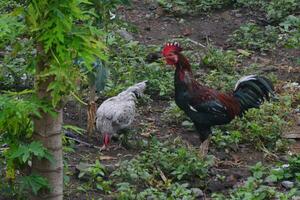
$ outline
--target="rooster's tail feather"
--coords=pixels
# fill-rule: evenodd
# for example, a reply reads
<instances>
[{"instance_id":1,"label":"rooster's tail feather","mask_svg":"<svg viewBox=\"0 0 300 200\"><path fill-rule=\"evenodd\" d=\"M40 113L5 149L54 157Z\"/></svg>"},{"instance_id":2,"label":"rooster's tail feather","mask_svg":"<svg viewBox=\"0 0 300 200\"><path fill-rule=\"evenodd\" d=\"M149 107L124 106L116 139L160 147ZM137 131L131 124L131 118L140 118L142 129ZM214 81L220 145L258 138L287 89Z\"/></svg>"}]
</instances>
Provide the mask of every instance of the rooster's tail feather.
<instances>
[{"instance_id":1,"label":"rooster's tail feather","mask_svg":"<svg viewBox=\"0 0 300 200\"><path fill-rule=\"evenodd\" d=\"M236 83L234 91L234 96L239 100L241 107L242 112L243 112L251 108L256 108L260 106L264 100L269 100L275 98L274 89L273 85L270 80L264 77L255 75L251 75L243 77Z\"/></svg>"}]
</instances>

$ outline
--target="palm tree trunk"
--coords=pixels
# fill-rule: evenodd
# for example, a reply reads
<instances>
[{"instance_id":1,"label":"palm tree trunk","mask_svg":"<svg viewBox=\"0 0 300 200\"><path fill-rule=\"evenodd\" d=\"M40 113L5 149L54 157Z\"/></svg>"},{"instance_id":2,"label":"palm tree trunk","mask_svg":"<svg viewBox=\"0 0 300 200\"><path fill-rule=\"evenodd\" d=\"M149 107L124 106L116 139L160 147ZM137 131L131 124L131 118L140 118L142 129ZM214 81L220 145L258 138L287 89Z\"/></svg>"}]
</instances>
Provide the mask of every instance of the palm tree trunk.
<instances>
[{"instance_id":1,"label":"palm tree trunk","mask_svg":"<svg viewBox=\"0 0 300 200\"><path fill-rule=\"evenodd\" d=\"M36 141L40 141L48 150L54 158L54 162L52 163L49 161L44 159L42 160L37 159L33 159L32 168L33 172L35 172L40 175L44 176L48 180L51 190L42 192L38 196L33 198L37 200L39 199L48 200L63 200L63 168L62 145L61 135L62 119L62 110L60 109L55 117L52 116L47 113L42 113L42 118L34 120L34 132L33 139Z\"/></svg>"},{"instance_id":2,"label":"palm tree trunk","mask_svg":"<svg viewBox=\"0 0 300 200\"><path fill-rule=\"evenodd\" d=\"M45 159L41 160L34 158L32 164L32 171L47 178L51 189L50 191L45 191L41 192L38 196L34 196L30 199L39 200L41 199L46 200L63 200L63 165L62 142L61 134L62 122L62 113L63 113L61 108L57 108L56 111L57 115L53 116L48 113L41 112L41 118L37 118L33 119L34 123L34 128L33 139L36 141L40 141L48 150L52 155L54 159L53 163ZM51 94L47 89L49 85L54 79L54 77L40 78L40 73L48 68L47 64L47 57L44 53L42 46L38 44L37 49L38 54L41 58L37 66L36 72L36 76L35 85L37 95L40 100L51 102Z\"/></svg>"},{"instance_id":3,"label":"palm tree trunk","mask_svg":"<svg viewBox=\"0 0 300 200\"><path fill-rule=\"evenodd\" d=\"M96 105L95 101L96 95L96 86L94 84L89 86L89 100L88 104L87 119L87 132L89 137L91 138L92 135L95 130L95 126L96 112Z\"/></svg>"}]
</instances>

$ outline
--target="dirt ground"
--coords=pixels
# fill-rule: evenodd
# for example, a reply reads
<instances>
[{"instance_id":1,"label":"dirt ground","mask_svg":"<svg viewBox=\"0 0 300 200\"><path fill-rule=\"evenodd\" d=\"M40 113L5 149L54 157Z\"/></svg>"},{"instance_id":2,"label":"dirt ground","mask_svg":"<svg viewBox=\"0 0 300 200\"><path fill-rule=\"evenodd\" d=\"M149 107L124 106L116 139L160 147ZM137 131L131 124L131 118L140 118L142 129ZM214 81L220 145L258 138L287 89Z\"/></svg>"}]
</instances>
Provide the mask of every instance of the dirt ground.
<instances>
[{"instance_id":1,"label":"dirt ground","mask_svg":"<svg viewBox=\"0 0 300 200\"><path fill-rule=\"evenodd\" d=\"M134 38L144 44L162 44L174 37L185 37L206 45L207 40L219 47L226 49L231 49L230 45L227 41L229 35L242 24L251 21L260 21L259 15L254 15L250 11L238 9L231 9L218 11L213 13L201 16L174 16L165 12L156 4L149 1L135 0L133 4L132 8L120 8L119 11L124 19L134 24L137 28L138 32L133 34ZM76 173L75 166L80 162L87 162L94 161L97 157L109 170L113 170L118 164L122 160L131 158L139 152L139 149L124 149L112 150L100 153L98 149L87 147L76 143L74 153L67 153L66 157L69 165L69 170L73 173L70 184L65 189L65 195L64 199L70 200L89 199L102 197L104 199L111 199L111 195L105 195L98 191L86 192L81 192L76 189L81 183L76 177ZM209 152L218 158L218 165L214 170L220 174L226 175L227 179L223 182L210 180L206 193L226 190L234 185L240 180L250 175L248 170L248 166L257 163L258 161L269 162L262 154L246 146L239 146L239 151L228 153L211 148ZM196 132L187 130L180 125L172 124L173 125L166 124L161 120L161 116L168 104L167 100L155 100L152 104L145 106L139 107L139 117L137 117L133 129L141 130L141 124L150 124L150 128L156 135L161 140L180 136L190 144L198 147L200 143ZM300 69L295 62L295 56L300 54L300 50L295 50L277 49L276 51L265 54L256 53L246 60L244 64L257 62L264 66L263 70L267 73L272 72L279 74L282 79L300 82ZM64 123L76 125L85 129L86 127L86 109L74 103L70 102L65 106ZM80 136L82 140L93 144L97 146L101 146L101 139L96 134L92 139L88 139L87 136ZM296 126L293 130L296 134L300 134L300 128Z\"/></svg>"}]
</instances>

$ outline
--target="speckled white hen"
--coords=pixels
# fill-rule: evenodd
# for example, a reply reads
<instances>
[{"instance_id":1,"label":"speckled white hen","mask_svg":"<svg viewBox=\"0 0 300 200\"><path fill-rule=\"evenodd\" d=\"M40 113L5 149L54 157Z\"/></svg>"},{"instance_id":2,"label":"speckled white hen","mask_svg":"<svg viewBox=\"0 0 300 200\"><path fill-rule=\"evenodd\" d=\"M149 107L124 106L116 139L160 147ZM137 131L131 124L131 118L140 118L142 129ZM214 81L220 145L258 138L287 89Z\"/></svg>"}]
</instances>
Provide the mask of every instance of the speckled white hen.
<instances>
[{"instance_id":1,"label":"speckled white hen","mask_svg":"<svg viewBox=\"0 0 300 200\"><path fill-rule=\"evenodd\" d=\"M110 98L104 101L100 106L97 111L96 116L96 127L98 131L102 134L103 140L103 145L104 143L103 149L107 147L110 142L112 135L117 133L121 130L130 127L135 117L136 109L136 99L141 96L142 96L144 91L146 87L146 81L143 81L132 86L127 89L116 96Z\"/></svg>"}]
</instances>

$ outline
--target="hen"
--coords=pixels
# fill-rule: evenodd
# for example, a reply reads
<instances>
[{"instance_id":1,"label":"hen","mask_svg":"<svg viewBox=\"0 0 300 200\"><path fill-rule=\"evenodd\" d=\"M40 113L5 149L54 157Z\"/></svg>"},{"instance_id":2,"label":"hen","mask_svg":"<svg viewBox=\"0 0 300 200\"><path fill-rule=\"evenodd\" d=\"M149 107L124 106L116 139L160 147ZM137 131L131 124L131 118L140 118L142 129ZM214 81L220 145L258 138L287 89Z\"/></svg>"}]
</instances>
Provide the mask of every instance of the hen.
<instances>
[{"instance_id":1,"label":"hen","mask_svg":"<svg viewBox=\"0 0 300 200\"><path fill-rule=\"evenodd\" d=\"M175 71L174 83L175 87L175 101L178 107L184 111L193 122L197 131L199 132L201 141L203 142L200 148L203 154L207 153L209 141L208 139L211 132L211 127L215 125L219 125L228 123L237 116L241 116L245 111L251 108L258 108L266 98L268 100L272 97L274 97L274 89L272 83L264 77L255 75L246 76L240 79L236 84L233 92L225 94L200 84L194 79L190 64L186 57L181 54L182 49L178 43L167 43L162 50L162 54L167 64L175 66L176 70Z\"/></svg>"},{"instance_id":2,"label":"hen","mask_svg":"<svg viewBox=\"0 0 300 200\"><path fill-rule=\"evenodd\" d=\"M102 134L103 140L103 144L102 149L106 149L110 142L112 135L116 134L123 129L128 128L132 123L134 119L136 111L136 99L143 95L143 93L146 87L146 81L143 81L132 86L127 89L116 96L110 98L104 101L97 110L96 115L96 127L98 131Z\"/></svg>"}]
</instances>

